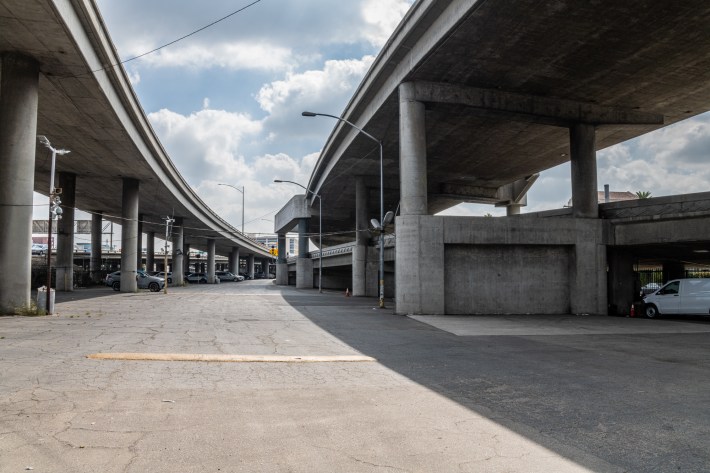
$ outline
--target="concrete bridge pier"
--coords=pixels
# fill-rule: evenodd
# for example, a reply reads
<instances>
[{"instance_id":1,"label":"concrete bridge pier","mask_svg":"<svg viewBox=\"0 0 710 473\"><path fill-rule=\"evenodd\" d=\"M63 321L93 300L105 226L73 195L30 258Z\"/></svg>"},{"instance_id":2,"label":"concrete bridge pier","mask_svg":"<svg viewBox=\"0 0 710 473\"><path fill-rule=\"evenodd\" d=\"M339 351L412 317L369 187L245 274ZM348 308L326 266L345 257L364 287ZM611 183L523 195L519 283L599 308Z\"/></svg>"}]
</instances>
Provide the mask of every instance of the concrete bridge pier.
<instances>
[{"instance_id":1,"label":"concrete bridge pier","mask_svg":"<svg viewBox=\"0 0 710 473\"><path fill-rule=\"evenodd\" d=\"M233 247L230 253L229 258L228 265L229 271L238 276L239 270L239 247Z\"/></svg>"},{"instance_id":2,"label":"concrete bridge pier","mask_svg":"<svg viewBox=\"0 0 710 473\"><path fill-rule=\"evenodd\" d=\"M122 246L121 257L121 265L120 288L121 292L137 292L137 256L136 252L137 246L136 241L138 237L139 197L139 181L131 178L123 178L122 201L122 221L121 242Z\"/></svg>"},{"instance_id":3,"label":"concrete bridge pier","mask_svg":"<svg viewBox=\"0 0 710 473\"><path fill-rule=\"evenodd\" d=\"M57 187L63 189L60 195L62 212L62 218L56 222L57 230L56 271L56 276L55 287L57 291L68 292L73 291L73 280L74 230L76 175L72 173L59 172L57 178Z\"/></svg>"},{"instance_id":4,"label":"concrete bridge pier","mask_svg":"<svg viewBox=\"0 0 710 473\"><path fill-rule=\"evenodd\" d=\"M313 267L313 261L309 256L309 219L305 218L300 219L298 224L299 242L299 252L297 260L296 273L297 273L296 282L296 287L299 289L312 289L314 284Z\"/></svg>"},{"instance_id":5,"label":"concrete bridge pier","mask_svg":"<svg viewBox=\"0 0 710 473\"><path fill-rule=\"evenodd\" d=\"M142 244L143 240L143 225L144 215L139 214L137 222L137 236L136 241L137 269L143 269L143 256L142 252L143 248Z\"/></svg>"},{"instance_id":6,"label":"concrete bridge pier","mask_svg":"<svg viewBox=\"0 0 710 473\"><path fill-rule=\"evenodd\" d=\"M146 271L151 272L155 271L155 232L149 232L145 235L147 236L146 249Z\"/></svg>"},{"instance_id":7,"label":"concrete bridge pier","mask_svg":"<svg viewBox=\"0 0 710 473\"><path fill-rule=\"evenodd\" d=\"M2 57L2 69L0 75L0 220L4 227L0 235L0 263L5 272L14 276L0 278L0 314L12 313L18 308L25 308L30 305L32 224L35 154L37 147L37 122L39 66L34 59L18 54L4 53ZM43 148L42 153L49 152Z\"/></svg>"},{"instance_id":8,"label":"concrete bridge pier","mask_svg":"<svg viewBox=\"0 0 710 473\"><path fill-rule=\"evenodd\" d=\"M183 268L181 268L183 272L183 283L185 282L184 279L184 273L186 272L190 272L190 244L186 242L184 242L183 246ZM184 237L183 240L184 241Z\"/></svg>"},{"instance_id":9,"label":"concrete bridge pier","mask_svg":"<svg viewBox=\"0 0 710 473\"><path fill-rule=\"evenodd\" d=\"M207 284L216 284L215 266L216 240L212 239L208 239L207 262Z\"/></svg>"},{"instance_id":10,"label":"concrete bridge pier","mask_svg":"<svg viewBox=\"0 0 710 473\"><path fill-rule=\"evenodd\" d=\"M247 258L247 272L248 276L252 279L254 279L254 274L255 258L253 254L249 254Z\"/></svg>"},{"instance_id":11,"label":"concrete bridge pier","mask_svg":"<svg viewBox=\"0 0 710 473\"><path fill-rule=\"evenodd\" d=\"M183 251L184 243L184 221L182 217L175 217L175 222L173 222L172 243L172 249L173 253L172 258L172 277L173 285L178 286L184 286L184 265L183 261L184 255Z\"/></svg>"},{"instance_id":12,"label":"concrete bridge pier","mask_svg":"<svg viewBox=\"0 0 710 473\"><path fill-rule=\"evenodd\" d=\"M102 215L102 211L95 211L92 213L91 236L91 245L90 268L90 276L93 283L101 283L101 269L102 247L102 228L103 222Z\"/></svg>"},{"instance_id":13,"label":"concrete bridge pier","mask_svg":"<svg viewBox=\"0 0 710 473\"><path fill-rule=\"evenodd\" d=\"M277 236L278 253L276 265L276 284L282 286L288 286L288 269L286 261L286 235L283 233L278 233Z\"/></svg>"},{"instance_id":14,"label":"concrete bridge pier","mask_svg":"<svg viewBox=\"0 0 710 473\"><path fill-rule=\"evenodd\" d=\"M397 220L397 243L395 257L395 279L396 283L395 312L399 314L443 314L445 309L444 278L444 252L443 239L439 237L443 231L437 220L427 216L427 168L425 114L425 104L415 100L414 84L404 83L399 86L400 138L400 195L401 213Z\"/></svg>"},{"instance_id":15,"label":"concrete bridge pier","mask_svg":"<svg viewBox=\"0 0 710 473\"><path fill-rule=\"evenodd\" d=\"M355 244L352 255L352 296L367 296L367 263L368 237L367 200L368 195L364 176L356 176L356 231Z\"/></svg>"}]
</instances>

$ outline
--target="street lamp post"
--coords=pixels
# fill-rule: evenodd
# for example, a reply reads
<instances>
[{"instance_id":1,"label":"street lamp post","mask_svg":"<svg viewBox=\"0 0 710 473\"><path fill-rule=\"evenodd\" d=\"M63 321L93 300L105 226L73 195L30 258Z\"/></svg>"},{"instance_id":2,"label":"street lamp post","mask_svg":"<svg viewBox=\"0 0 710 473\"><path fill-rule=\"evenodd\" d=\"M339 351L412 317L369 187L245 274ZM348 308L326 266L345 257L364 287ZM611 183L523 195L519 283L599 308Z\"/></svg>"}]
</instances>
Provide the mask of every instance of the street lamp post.
<instances>
[{"instance_id":1,"label":"street lamp post","mask_svg":"<svg viewBox=\"0 0 710 473\"><path fill-rule=\"evenodd\" d=\"M380 246L379 263L379 308L385 308L384 301L384 211L384 182L383 159L383 142L344 118L329 114L304 111L301 116L308 117L323 116L332 118L347 124L378 144L380 155L380 211L379 228L380 232L379 241Z\"/></svg>"},{"instance_id":2,"label":"street lamp post","mask_svg":"<svg viewBox=\"0 0 710 473\"><path fill-rule=\"evenodd\" d=\"M244 186L240 189L237 187L229 184L225 184L219 183L218 185L231 187L232 188L238 191L242 194L242 220L241 231L243 235L244 233L244 205L245 197Z\"/></svg>"},{"instance_id":3,"label":"street lamp post","mask_svg":"<svg viewBox=\"0 0 710 473\"><path fill-rule=\"evenodd\" d=\"M292 181L275 179L274 182L279 183L289 183L294 184L304 189L307 193L311 193L313 196L318 197L319 201L319 279L318 283L319 289L319 293L322 293L322 265L323 257L322 234L322 199L320 195L308 189L304 186L299 183Z\"/></svg>"},{"instance_id":4,"label":"street lamp post","mask_svg":"<svg viewBox=\"0 0 710 473\"><path fill-rule=\"evenodd\" d=\"M46 308L47 314L51 314L51 308L50 304L51 298L51 262L52 240L52 223L54 218L61 219L62 210L60 206L61 202L57 191L54 187L54 182L56 162L56 156L67 154L71 151L63 149L54 149L45 135L38 135L39 142L50 150L52 154L51 162L49 200L48 233L47 258L47 279Z\"/></svg>"}]
</instances>

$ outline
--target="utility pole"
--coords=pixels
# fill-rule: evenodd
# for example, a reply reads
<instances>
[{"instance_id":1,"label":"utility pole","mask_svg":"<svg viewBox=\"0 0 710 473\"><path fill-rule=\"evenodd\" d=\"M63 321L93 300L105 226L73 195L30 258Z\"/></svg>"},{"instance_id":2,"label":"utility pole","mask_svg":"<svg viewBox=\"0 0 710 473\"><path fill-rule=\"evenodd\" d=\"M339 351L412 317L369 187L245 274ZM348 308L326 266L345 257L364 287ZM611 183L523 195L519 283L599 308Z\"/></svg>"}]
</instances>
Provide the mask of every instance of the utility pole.
<instances>
[{"instance_id":1,"label":"utility pole","mask_svg":"<svg viewBox=\"0 0 710 473\"><path fill-rule=\"evenodd\" d=\"M165 220L166 224L165 231L164 257L164 294L168 294L168 240L171 233L172 223L176 220L166 215Z\"/></svg>"}]
</instances>

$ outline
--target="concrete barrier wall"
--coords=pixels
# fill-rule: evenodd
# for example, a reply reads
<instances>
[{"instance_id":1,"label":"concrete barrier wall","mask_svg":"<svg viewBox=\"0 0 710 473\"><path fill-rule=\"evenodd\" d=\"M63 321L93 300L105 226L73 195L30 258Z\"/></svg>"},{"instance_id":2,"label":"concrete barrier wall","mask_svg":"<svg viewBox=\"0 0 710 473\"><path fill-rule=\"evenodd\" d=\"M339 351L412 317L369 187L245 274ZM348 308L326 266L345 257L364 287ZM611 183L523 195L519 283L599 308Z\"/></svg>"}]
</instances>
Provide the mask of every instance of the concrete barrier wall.
<instances>
[{"instance_id":1,"label":"concrete barrier wall","mask_svg":"<svg viewBox=\"0 0 710 473\"><path fill-rule=\"evenodd\" d=\"M551 218L509 218L418 216L397 217L397 251L395 276L397 280L396 314L524 314L607 313L605 224L599 219Z\"/></svg>"},{"instance_id":2,"label":"concrete barrier wall","mask_svg":"<svg viewBox=\"0 0 710 473\"><path fill-rule=\"evenodd\" d=\"M572 246L522 245L452 245L445 247L445 270L446 314L524 314L529 313L570 314L570 279L572 251Z\"/></svg>"}]
</instances>

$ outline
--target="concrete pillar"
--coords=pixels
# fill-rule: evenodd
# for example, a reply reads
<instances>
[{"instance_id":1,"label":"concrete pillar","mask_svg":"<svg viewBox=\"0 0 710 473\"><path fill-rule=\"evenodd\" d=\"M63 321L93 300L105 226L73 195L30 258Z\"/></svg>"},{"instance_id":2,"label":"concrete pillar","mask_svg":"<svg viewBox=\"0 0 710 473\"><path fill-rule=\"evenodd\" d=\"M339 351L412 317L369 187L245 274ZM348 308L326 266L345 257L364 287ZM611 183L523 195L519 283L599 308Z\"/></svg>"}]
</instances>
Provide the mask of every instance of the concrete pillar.
<instances>
[{"instance_id":1,"label":"concrete pillar","mask_svg":"<svg viewBox=\"0 0 710 473\"><path fill-rule=\"evenodd\" d=\"M685 277L685 268L684 263L677 261L663 261L663 281L664 283L674 279L679 279Z\"/></svg>"},{"instance_id":2,"label":"concrete pillar","mask_svg":"<svg viewBox=\"0 0 710 473\"><path fill-rule=\"evenodd\" d=\"M609 315L629 315L631 306L635 301L640 299L639 295L640 289L640 283L635 280L638 276L635 275L633 267L634 261L633 255L627 249L610 247L608 250L608 289Z\"/></svg>"},{"instance_id":3,"label":"concrete pillar","mask_svg":"<svg viewBox=\"0 0 710 473\"><path fill-rule=\"evenodd\" d=\"M146 269L149 273L155 271L155 232L148 232L146 235L147 239L146 244Z\"/></svg>"},{"instance_id":4,"label":"concrete pillar","mask_svg":"<svg viewBox=\"0 0 710 473\"><path fill-rule=\"evenodd\" d=\"M102 211L95 211L92 214L91 237L90 275L92 282L98 284L102 282L101 267L102 245Z\"/></svg>"},{"instance_id":5,"label":"concrete pillar","mask_svg":"<svg viewBox=\"0 0 710 473\"><path fill-rule=\"evenodd\" d=\"M352 296L366 296L366 279L367 247L369 236L367 231L368 227L368 193L363 176L357 176L355 180L356 190L356 218L355 226L356 232L355 245L352 255Z\"/></svg>"},{"instance_id":6,"label":"concrete pillar","mask_svg":"<svg viewBox=\"0 0 710 473\"><path fill-rule=\"evenodd\" d=\"M598 218L597 170L595 143L595 126L587 124L575 124L570 127L571 172L572 190L573 216L577 218Z\"/></svg>"},{"instance_id":7,"label":"concrete pillar","mask_svg":"<svg viewBox=\"0 0 710 473\"><path fill-rule=\"evenodd\" d=\"M604 314L608 313L607 300L608 293L607 280L607 251L604 242L604 228L602 219L581 219L577 222L575 235L576 239L574 247L574 268L570 283L570 309L572 314Z\"/></svg>"},{"instance_id":8,"label":"concrete pillar","mask_svg":"<svg viewBox=\"0 0 710 473\"><path fill-rule=\"evenodd\" d=\"M397 217L397 243L395 253L396 279L395 312L399 314L443 314L445 309L443 224L439 218L428 216L426 136L425 125L425 108L423 103L414 100L413 86L409 83L404 83L399 86L400 140L400 202L401 216Z\"/></svg>"},{"instance_id":9,"label":"concrete pillar","mask_svg":"<svg viewBox=\"0 0 710 473\"><path fill-rule=\"evenodd\" d=\"M207 282L210 284L214 284L216 279L215 272L215 263L216 241L213 239L208 239L207 262Z\"/></svg>"},{"instance_id":10,"label":"concrete pillar","mask_svg":"<svg viewBox=\"0 0 710 473\"><path fill-rule=\"evenodd\" d=\"M228 271L236 275L240 274L239 273L239 248L234 246L230 253L229 258Z\"/></svg>"},{"instance_id":11,"label":"concrete pillar","mask_svg":"<svg viewBox=\"0 0 710 473\"><path fill-rule=\"evenodd\" d=\"M136 241L137 249L136 247L137 253L137 269L143 269L143 256L142 252L143 248L143 235L142 231L143 225L143 215L139 214L137 222L137 237Z\"/></svg>"},{"instance_id":12,"label":"concrete pillar","mask_svg":"<svg viewBox=\"0 0 710 473\"><path fill-rule=\"evenodd\" d=\"M35 60L25 56L5 52L2 56L2 70L0 74L0 220L3 228L0 232L0 267L6 276L0 278L0 314L14 313L16 308L26 308L30 306L32 223L34 178L37 124L39 66ZM40 152L44 160L49 152L43 148ZM49 190L49 181L45 187Z\"/></svg>"},{"instance_id":13,"label":"concrete pillar","mask_svg":"<svg viewBox=\"0 0 710 473\"><path fill-rule=\"evenodd\" d=\"M296 287L300 289L312 289L314 280L313 271L313 261L309 256L309 240L308 236L310 219L304 218L299 220L298 228L299 236L299 252L297 260L296 273Z\"/></svg>"},{"instance_id":14,"label":"concrete pillar","mask_svg":"<svg viewBox=\"0 0 710 473\"><path fill-rule=\"evenodd\" d=\"M255 262L254 255L252 254L248 256L247 261L247 273L251 279L254 279L254 264Z\"/></svg>"},{"instance_id":15,"label":"concrete pillar","mask_svg":"<svg viewBox=\"0 0 710 473\"><path fill-rule=\"evenodd\" d=\"M183 273L190 272L191 272L190 265L191 264L190 257L190 244L185 242L184 241L183 248ZM184 240L184 234L183 236L183 242Z\"/></svg>"},{"instance_id":16,"label":"concrete pillar","mask_svg":"<svg viewBox=\"0 0 710 473\"><path fill-rule=\"evenodd\" d=\"M277 235L278 252L276 266L276 285L287 286L288 284L288 268L286 262L286 235L282 233Z\"/></svg>"},{"instance_id":17,"label":"concrete pillar","mask_svg":"<svg viewBox=\"0 0 710 473\"><path fill-rule=\"evenodd\" d=\"M175 217L175 222L173 222L172 241L172 277L173 285L178 286L183 286L184 284L183 258L184 234L184 221L182 217Z\"/></svg>"},{"instance_id":18,"label":"concrete pillar","mask_svg":"<svg viewBox=\"0 0 710 473\"><path fill-rule=\"evenodd\" d=\"M121 241L122 246L121 257L121 267L120 288L121 292L137 292L137 257L136 253L138 233L139 197L139 181L131 178L123 178L122 201Z\"/></svg>"},{"instance_id":19,"label":"concrete pillar","mask_svg":"<svg viewBox=\"0 0 710 473\"><path fill-rule=\"evenodd\" d=\"M57 228L56 276L55 287L57 291L64 292L69 292L73 291L74 230L76 175L71 173L66 173L62 172L57 174L57 187L62 189L61 200L62 218L56 222Z\"/></svg>"},{"instance_id":20,"label":"concrete pillar","mask_svg":"<svg viewBox=\"0 0 710 473\"><path fill-rule=\"evenodd\" d=\"M414 86L410 83L404 83L399 86L400 140L400 188L401 216L416 215L428 215L427 186L427 165L425 119L425 108L424 104L413 99L414 95Z\"/></svg>"},{"instance_id":21,"label":"concrete pillar","mask_svg":"<svg viewBox=\"0 0 710 473\"><path fill-rule=\"evenodd\" d=\"M521 209L522 205L516 204L510 204L506 206L506 215L509 216L513 216L518 215L521 213Z\"/></svg>"}]
</instances>

